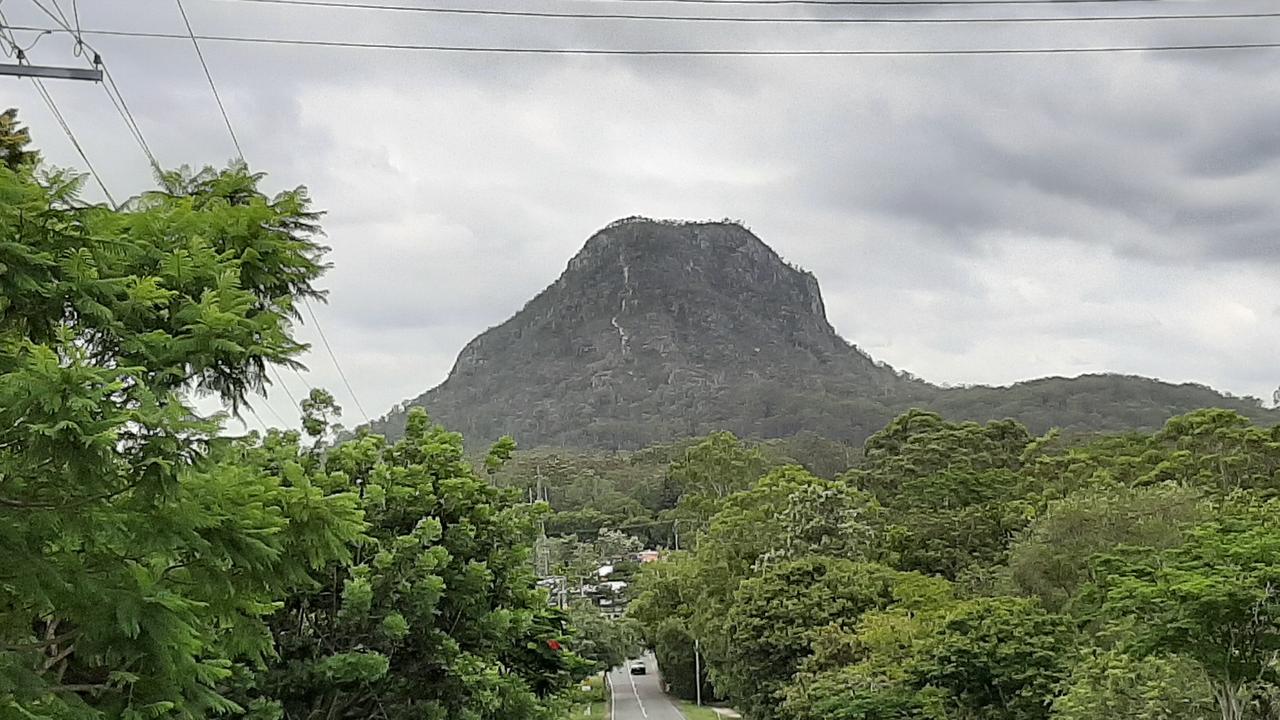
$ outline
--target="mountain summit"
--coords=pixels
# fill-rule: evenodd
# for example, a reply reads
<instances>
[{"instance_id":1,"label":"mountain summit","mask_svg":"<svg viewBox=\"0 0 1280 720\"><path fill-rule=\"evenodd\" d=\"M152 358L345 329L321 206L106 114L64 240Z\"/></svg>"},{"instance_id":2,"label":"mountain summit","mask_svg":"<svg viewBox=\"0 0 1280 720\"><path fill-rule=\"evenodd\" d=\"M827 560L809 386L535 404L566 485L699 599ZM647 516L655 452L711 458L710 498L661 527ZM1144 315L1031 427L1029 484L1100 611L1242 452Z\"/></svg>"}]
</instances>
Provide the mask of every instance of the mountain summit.
<instances>
[{"instance_id":1,"label":"mountain summit","mask_svg":"<svg viewBox=\"0 0 1280 720\"><path fill-rule=\"evenodd\" d=\"M726 429L745 436L776 437L810 430L834 439L860 441L908 406L936 406L954 415L984 420L1003 409L1037 429L1051 425L1105 429L1157 425L1174 413L1212 404L1261 413L1256 403L1226 397L1200 386L1175 386L1141 378L1094 376L1072 380L1054 378L1006 388L944 390L894 371L840 337L828 322L817 280L812 274L790 265L750 231L734 222L676 222L627 217L592 235L559 278L510 319L467 344L445 382L373 423L374 430L396 436L403 430L406 406L425 406L433 417L470 438L489 440L510 433L523 445L627 448ZM1026 398L1036 418L1009 406L1015 395ZM1079 390L1055 415L1053 398Z\"/></svg>"}]
</instances>

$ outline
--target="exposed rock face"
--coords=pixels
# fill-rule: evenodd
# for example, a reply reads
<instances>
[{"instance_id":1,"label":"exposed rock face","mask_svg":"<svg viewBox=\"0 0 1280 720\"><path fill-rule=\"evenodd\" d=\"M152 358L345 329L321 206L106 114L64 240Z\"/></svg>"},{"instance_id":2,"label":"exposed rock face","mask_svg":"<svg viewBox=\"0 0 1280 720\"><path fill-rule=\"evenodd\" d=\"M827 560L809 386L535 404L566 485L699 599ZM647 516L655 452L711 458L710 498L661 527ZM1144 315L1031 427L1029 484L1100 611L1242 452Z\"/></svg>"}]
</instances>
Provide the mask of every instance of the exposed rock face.
<instances>
[{"instance_id":1,"label":"exposed rock face","mask_svg":"<svg viewBox=\"0 0 1280 720\"><path fill-rule=\"evenodd\" d=\"M723 429L749 435L789 435L809 425L788 407L796 393L855 392L859 395L889 396L912 384L839 337L828 322L816 278L789 265L750 231L732 223L671 223L631 218L614 223L590 238L560 277L508 321L479 335L463 349L446 382L407 404L426 406L435 419L476 439L512 434L524 444L634 447L660 440ZM394 412L374 426L395 436L403 425L403 413Z\"/></svg>"},{"instance_id":2,"label":"exposed rock face","mask_svg":"<svg viewBox=\"0 0 1280 720\"><path fill-rule=\"evenodd\" d=\"M1018 388L975 390L974 403L965 403L966 391L943 390L893 371L838 336L827 320L817 280L811 273L792 267L746 228L727 222L676 223L633 218L613 223L590 238L559 278L508 321L479 335L462 350L446 382L404 405L425 406L433 417L477 442L511 433L523 446L548 445L625 448L725 429L747 436L786 436L806 429L836 439L860 441L906 407L940 404L955 415L985 419L987 409L1008 408L1009 403L981 393L1014 393ZM374 430L396 436L403 430L403 407L374 422ZM1106 409L1090 408L1088 414L1106 416ZM1124 418L1134 417L1131 398Z\"/></svg>"}]
</instances>

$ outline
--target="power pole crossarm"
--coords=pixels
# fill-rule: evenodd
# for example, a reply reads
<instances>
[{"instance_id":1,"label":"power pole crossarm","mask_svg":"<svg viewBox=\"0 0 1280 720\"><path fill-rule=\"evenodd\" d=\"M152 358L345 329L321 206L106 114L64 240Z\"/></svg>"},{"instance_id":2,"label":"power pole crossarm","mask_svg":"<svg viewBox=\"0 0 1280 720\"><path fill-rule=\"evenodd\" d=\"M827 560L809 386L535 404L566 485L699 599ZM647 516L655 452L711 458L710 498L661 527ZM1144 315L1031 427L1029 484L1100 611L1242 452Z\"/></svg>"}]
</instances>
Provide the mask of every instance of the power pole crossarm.
<instances>
[{"instance_id":1,"label":"power pole crossarm","mask_svg":"<svg viewBox=\"0 0 1280 720\"><path fill-rule=\"evenodd\" d=\"M67 79L99 82L103 81L103 70L99 68L69 68L20 64L0 63L0 75L55 79Z\"/></svg>"}]
</instances>

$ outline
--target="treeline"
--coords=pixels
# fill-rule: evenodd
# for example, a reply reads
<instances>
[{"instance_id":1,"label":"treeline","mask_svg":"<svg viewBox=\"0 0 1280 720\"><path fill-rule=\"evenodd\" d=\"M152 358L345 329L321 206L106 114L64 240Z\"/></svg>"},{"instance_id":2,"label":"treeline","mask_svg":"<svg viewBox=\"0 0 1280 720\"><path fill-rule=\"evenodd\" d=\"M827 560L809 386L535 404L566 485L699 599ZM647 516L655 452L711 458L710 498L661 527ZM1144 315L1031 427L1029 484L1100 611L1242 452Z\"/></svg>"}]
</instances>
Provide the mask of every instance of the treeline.
<instances>
[{"instance_id":1,"label":"treeline","mask_svg":"<svg viewBox=\"0 0 1280 720\"><path fill-rule=\"evenodd\" d=\"M1204 410L1174 418L1159 432L1066 440L1054 433L1036 438L1017 422L953 423L927 412L910 411L870 438L856 467L834 479L823 479L799 467L763 468L758 449L721 438L717 463L704 466L696 490L678 500L676 512L707 521L684 551L642 571L629 614L640 622L673 691L690 698L699 680L706 695L725 698L752 720L1039 720L1280 718L1280 427L1261 427L1229 410ZM694 679L694 641L703 650L704 677Z\"/></svg>"},{"instance_id":2,"label":"treeline","mask_svg":"<svg viewBox=\"0 0 1280 720\"><path fill-rule=\"evenodd\" d=\"M739 448L739 440L727 432L705 437L655 445L632 453L560 448L537 448L518 452L493 475L495 485L514 490L527 499L545 499L553 513L545 521L546 533L553 537L574 537L588 542L607 530L621 530L650 547L674 547L677 538L672 525L681 516L675 511L680 497L696 495L698 467L710 467L721 461L734 462L723 457L726 448ZM761 469L799 465L819 476L833 478L847 470L861 458L861 448L829 440L812 433L801 433L792 437L748 443ZM740 476L734 482L749 482L750 477Z\"/></svg>"},{"instance_id":3,"label":"treeline","mask_svg":"<svg viewBox=\"0 0 1280 720\"><path fill-rule=\"evenodd\" d=\"M265 387L271 365L291 366L304 347L291 334L299 303L323 298L314 284L325 270L317 220L302 188L268 198L245 167L162 174L160 188L114 208L81 202L82 177L43 168L12 111L0 115L0 557L0 717L33 720L73 718L250 718L550 720L564 716L572 687L596 665L572 652L575 643L591 650L536 586L530 553L542 510L489 480L512 451L511 442L498 443L477 470L464 454L462 439L413 412L398 443L365 433L334 447L325 444L338 410L329 394L316 390L301 403L305 433L272 431L233 439L222 435L222 415L200 418L189 401L195 394L216 395L231 412L244 412L249 395Z\"/></svg>"}]
</instances>

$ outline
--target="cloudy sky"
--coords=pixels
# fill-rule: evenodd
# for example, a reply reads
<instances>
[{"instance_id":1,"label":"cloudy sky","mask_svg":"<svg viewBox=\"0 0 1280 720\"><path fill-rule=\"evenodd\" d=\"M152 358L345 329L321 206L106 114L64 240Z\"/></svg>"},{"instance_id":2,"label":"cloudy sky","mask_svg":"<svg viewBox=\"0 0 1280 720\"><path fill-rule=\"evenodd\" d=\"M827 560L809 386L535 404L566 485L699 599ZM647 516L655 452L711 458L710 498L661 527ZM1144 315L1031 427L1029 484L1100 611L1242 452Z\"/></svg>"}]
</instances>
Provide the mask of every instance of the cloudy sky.
<instances>
[{"instance_id":1,"label":"cloudy sky","mask_svg":"<svg viewBox=\"0 0 1280 720\"><path fill-rule=\"evenodd\" d=\"M209 40L202 46L248 160L277 189L305 183L323 210L334 263L320 320L365 409L373 416L441 381L466 340L511 315L553 279L592 232L618 217L739 218L786 258L817 273L836 329L876 357L938 383L1008 383L1043 375L1111 371L1206 383L1230 392L1268 397L1280 381L1280 49L1080 55L850 57L722 57L505 55L264 45ZM184 0L198 34L468 46L682 49L926 49L1127 46L1280 42L1280 18L1004 24L773 24L505 18L285 6L240 0ZM102 54L161 164L223 164L235 153L189 40L87 35ZM1274 0L1148 0L991 6L733 6L586 0L393 0L417 6L738 16L924 18L1132 15L1277 11ZM47 85L113 194L126 197L149 186L149 167L100 86L52 80ZM177 33L185 30L173 0L79 0L82 28ZM20 107L49 161L83 166L26 81L0 77L0 105ZM335 390L350 422L361 420L318 341L306 381ZM77 65L69 39L50 35L28 54L36 64ZM0 0L11 25L53 26L31 0ZM273 425L296 414L285 394L273 392L260 414ZM283 379L299 397L304 381L288 373Z\"/></svg>"}]
</instances>

